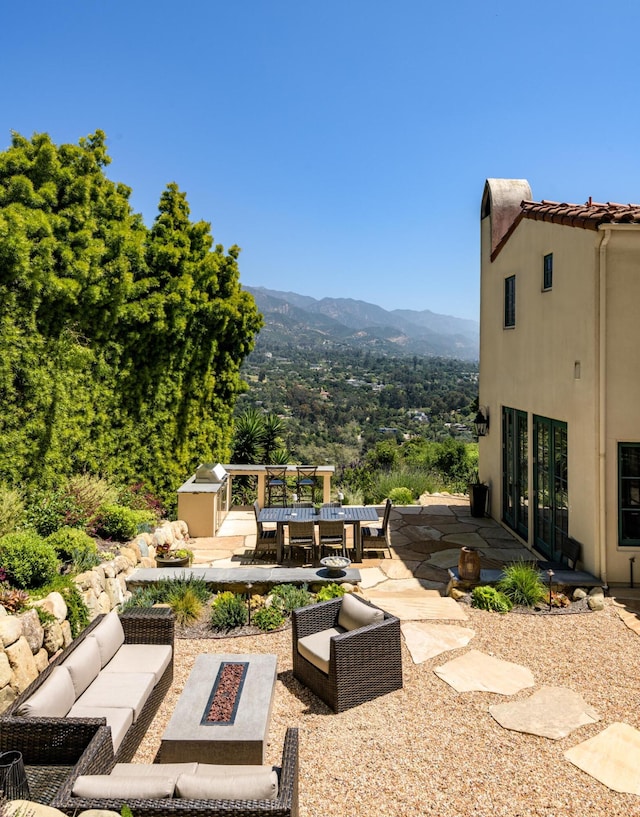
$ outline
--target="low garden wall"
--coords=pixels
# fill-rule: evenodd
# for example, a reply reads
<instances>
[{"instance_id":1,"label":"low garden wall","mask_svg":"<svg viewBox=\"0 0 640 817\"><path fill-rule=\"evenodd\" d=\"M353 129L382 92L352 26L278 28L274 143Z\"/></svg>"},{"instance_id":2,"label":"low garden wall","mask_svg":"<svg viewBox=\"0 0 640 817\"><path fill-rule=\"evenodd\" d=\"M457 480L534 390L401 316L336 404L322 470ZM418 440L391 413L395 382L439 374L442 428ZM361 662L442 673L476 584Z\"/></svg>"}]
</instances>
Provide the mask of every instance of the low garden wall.
<instances>
[{"instance_id":1,"label":"low garden wall","mask_svg":"<svg viewBox=\"0 0 640 817\"><path fill-rule=\"evenodd\" d=\"M66 602L60 593L52 592L43 599L36 601L30 609L15 615L8 614L4 607L0 606L0 712L4 711L13 701L38 675L59 652L71 642L72 634ZM74 580L77 584L91 620L101 613L107 613L124 603L131 595L127 588L126 579L136 567L155 567L155 554L157 545L180 543L189 535L185 521L164 522L152 533L141 533L129 542L119 547L115 555L92 569L77 575ZM43 625L35 607L42 607L52 618Z\"/></svg>"}]
</instances>

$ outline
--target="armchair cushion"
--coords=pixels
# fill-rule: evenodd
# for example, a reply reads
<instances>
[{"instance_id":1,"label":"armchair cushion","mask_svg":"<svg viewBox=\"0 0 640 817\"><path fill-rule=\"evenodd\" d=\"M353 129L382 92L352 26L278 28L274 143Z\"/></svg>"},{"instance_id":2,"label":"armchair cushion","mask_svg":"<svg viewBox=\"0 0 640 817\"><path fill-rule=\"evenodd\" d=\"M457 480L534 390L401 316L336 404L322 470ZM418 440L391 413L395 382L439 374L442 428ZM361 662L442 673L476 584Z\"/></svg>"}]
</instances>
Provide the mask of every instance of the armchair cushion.
<instances>
[{"instance_id":1,"label":"armchair cushion","mask_svg":"<svg viewBox=\"0 0 640 817\"><path fill-rule=\"evenodd\" d=\"M98 644L95 639L88 637L66 658L62 665L67 668L72 680L76 699L80 697L82 694L97 677L101 668L101 659Z\"/></svg>"},{"instance_id":2,"label":"armchair cushion","mask_svg":"<svg viewBox=\"0 0 640 817\"><path fill-rule=\"evenodd\" d=\"M330 652L330 640L333 636L342 634L346 630L342 627L335 627L320 631L298 639L297 646L299 653L307 660L323 672L329 674Z\"/></svg>"},{"instance_id":3,"label":"armchair cushion","mask_svg":"<svg viewBox=\"0 0 640 817\"><path fill-rule=\"evenodd\" d=\"M254 767L251 774L240 772L227 772L228 767L222 767L224 771L212 771L205 775L201 774L183 774L179 776L176 786L176 796L183 799L208 800L276 800L278 791L278 779L276 771L269 767Z\"/></svg>"},{"instance_id":4,"label":"armchair cushion","mask_svg":"<svg viewBox=\"0 0 640 817\"><path fill-rule=\"evenodd\" d=\"M73 786L72 795L85 799L148 799L169 798L173 796L176 782L170 777L129 777L105 775L80 775Z\"/></svg>"},{"instance_id":5,"label":"armchair cushion","mask_svg":"<svg viewBox=\"0 0 640 817\"><path fill-rule=\"evenodd\" d=\"M104 618L92 632L90 636L97 641L101 660L101 667L104 667L113 657L125 641L125 636L121 621L115 610L105 616Z\"/></svg>"},{"instance_id":6,"label":"armchair cushion","mask_svg":"<svg viewBox=\"0 0 640 817\"><path fill-rule=\"evenodd\" d=\"M75 700L75 692L72 679L67 668L63 666L58 666L53 669L50 675L32 695L20 704L16 714L20 716L49 718L66 716L73 705Z\"/></svg>"},{"instance_id":7,"label":"armchair cushion","mask_svg":"<svg viewBox=\"0 0 640 817\"><path fill-rule=\"evenodd\" d=\"M354 630L369 625L382 622L384 619L384 612L380 609L371 607L351 594L345 594L342 598L340 610L338 617L338 625L348 631Z\"/></svg>"}]
</instances>

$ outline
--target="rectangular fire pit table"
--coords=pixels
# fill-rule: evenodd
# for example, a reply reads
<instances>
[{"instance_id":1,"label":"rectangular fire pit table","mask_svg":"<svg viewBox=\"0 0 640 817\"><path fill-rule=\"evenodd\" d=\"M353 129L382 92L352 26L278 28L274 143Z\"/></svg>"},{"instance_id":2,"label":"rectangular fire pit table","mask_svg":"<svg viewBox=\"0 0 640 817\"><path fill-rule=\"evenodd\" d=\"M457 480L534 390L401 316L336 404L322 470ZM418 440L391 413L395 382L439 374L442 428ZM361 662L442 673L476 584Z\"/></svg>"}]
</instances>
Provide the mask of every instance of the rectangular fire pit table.
<instances>
[{"instance_id":1,"label":"rectangular fire pit table","mask_svg":"<svg viewBox=\"0 0 640 817\"><path fill-rule=\"evenodd\" d=\"M174 712L164 732L156 760L163 763L178 762L199 762L216 764L263 764L277 670L277 656L270 654L204 654L197 657L192 671L179 698ZM235 685L228 679L239 675L239 684ZM230 694L226 687L229 682L233 688ZM208 721L208 716L217 719Z\"/></svg>"}]
</instances>

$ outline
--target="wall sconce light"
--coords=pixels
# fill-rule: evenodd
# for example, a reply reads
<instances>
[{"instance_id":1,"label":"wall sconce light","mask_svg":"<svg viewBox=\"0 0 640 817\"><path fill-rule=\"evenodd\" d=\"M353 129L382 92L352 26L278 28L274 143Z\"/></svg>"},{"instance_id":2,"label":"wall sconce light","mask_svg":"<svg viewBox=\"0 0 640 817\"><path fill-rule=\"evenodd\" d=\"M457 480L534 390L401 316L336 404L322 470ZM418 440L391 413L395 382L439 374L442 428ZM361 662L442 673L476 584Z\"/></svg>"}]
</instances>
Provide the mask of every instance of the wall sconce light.
<instances>
[{"instance_id":1,"label":"wall sconce light","mask_svg":"<svg viewBox=\"0 0 640 817\"><path fill-rule=\"evenodd\" d=\"M489 430L489 415L488 408L484 408L480 406L473 422L475 426L477 437L485 437Z\"/></svg>"}]
</instances>

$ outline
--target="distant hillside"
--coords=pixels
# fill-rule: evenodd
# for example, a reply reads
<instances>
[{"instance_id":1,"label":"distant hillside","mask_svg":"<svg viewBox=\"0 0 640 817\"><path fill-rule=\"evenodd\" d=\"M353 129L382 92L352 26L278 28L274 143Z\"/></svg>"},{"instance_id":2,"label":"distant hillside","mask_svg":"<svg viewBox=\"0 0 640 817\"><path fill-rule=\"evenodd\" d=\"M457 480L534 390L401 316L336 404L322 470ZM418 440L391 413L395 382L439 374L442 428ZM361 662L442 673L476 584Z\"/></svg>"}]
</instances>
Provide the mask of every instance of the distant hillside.
<instances>
[{"instance_id":1,"label":"distant hillside","mask_svg":"<svg viewBox=\"0 0 640 817\"><path fill-rule=\"evenodd\" d=\"M320 300L290 292L275 291L264 288L243 287L255 297L258 308L264 316L265 324L258 339L258 346L299 347L309 348L334 345L374 351L387 355L416 355L450 357L477 361L479 354L479 324L475 321L437 314L428 310L419 311L407 309L390 311L363 301L341 298L324 298Z\"/></svg>"}]
</instances>

